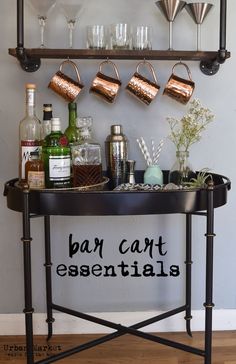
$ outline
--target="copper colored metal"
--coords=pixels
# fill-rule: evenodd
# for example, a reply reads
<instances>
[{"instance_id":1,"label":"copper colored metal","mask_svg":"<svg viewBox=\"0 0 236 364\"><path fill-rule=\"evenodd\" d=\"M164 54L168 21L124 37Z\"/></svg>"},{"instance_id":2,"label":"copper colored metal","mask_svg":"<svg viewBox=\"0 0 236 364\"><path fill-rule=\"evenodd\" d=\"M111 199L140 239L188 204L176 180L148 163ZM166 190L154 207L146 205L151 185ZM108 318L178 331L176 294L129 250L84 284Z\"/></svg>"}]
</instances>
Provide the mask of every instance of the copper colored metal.
<instances>
[{"instance_id":1,"label":"copper colored metal","mask_svg":"<svg viewBox=\"0 0 236 364\"><path fill-rule=\"evenodd\" d=\"M66 101L71 102L75 101L75 100L84 86L81 82L80 80L80 76L77 65L73 62L69 60L66 60L61 63L59 70L52 78L48 86L48 88L52 89L54 91L59 95L63 97ZM62 74L62 70L63 66L67 63L71 65L72 65L76 73L78 81L75 81L63 73Z\"/></svg>"},{"instance_id":2,"label":"copper colored metal","mask_svg":"<svg viewBox=\"0 0 236 364\"><path fill-rule=\"evenodd\" d=\"M174 66L172 70L172 75L171 75L165 88L163 94L168 96L183 104L187 104L191 97L193 93L195 86L195 84L192 80L192 78L190 70L186 64L181 62L177 62ZM189 79L185 79L178 76L174 74L174 69L177 65L181 65L185 67L188 73Z\"/></svg>"},{"instance_id":3,"label":"copper colored metal","mask_svg":"<svg viewBox=\"0 0 236 364\"><path fill-rule=\"evenodd\" d=\"M114 63L108 60L107 60L105 61L104 61L100 64L99 71L94 79L90 88L90 93L94 93L106 101L110 103L113 103L117 95L121 85L121 83L117 67ZM107 63L111 64L115 72L116 76L116 78L106 75L102 73L102 66Z\"/></svg>"},{"instance_id":4,"label":"copper colored metal","mask_svg":"<svg viewBox=\"0 0 236 364\"><path fill-rule=\"evenodd\" d=\"M149 62L143 61L138 64L137 67L136 71L130 80L126 88L129 92L139 100L148 105L153 101L157 94L160 88L161 87L157 84L157 80L155 72L153 67ZM152 74L154 81L154 82L151 81L139 73L139 68L141 64L147 65Z\"/></svg>"}]
</instances>

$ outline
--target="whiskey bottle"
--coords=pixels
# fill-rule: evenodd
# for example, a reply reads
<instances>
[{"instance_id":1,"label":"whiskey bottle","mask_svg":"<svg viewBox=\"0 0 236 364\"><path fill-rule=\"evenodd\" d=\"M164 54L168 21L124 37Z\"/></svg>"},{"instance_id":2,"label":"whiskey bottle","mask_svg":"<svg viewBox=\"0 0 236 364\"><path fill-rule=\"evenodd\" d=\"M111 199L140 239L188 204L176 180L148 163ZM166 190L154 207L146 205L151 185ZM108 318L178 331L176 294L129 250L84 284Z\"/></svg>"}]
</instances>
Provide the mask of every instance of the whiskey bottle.
<instances>
[{"instance_id":1,"label":"whiskey bottle","mask_svg":"<svg viewBox=\"0 0 236 364\"><path fill-rule=\"evenodd\" d=\"M26 182L31 189L41 189L45 188L45 179L44 166L42 161L40 158L39 153L40 152L36 151L30 153L30 159L26 162L25 167L25 172Z\"/></svg>"},{"instance_id":2,"label":"whiskey bottle","mask_svg":"<svg viewBox=\"0 0 236 364\"><path fill-rule=\"evenodd\" d=\"M19 154L19 177L20 183L24 183L25 179L25 165L29 158L31 152L37 151L41 154L42 136L42 127L41 123L35 114L35 91L36 87L35 84L26 84L26 113L24 119L20 121L19 130L20 149Z\"/></svg>"},{"instance_id":3,"label":"whiskey bottle","mask_svg":"<svg viewBox=\"0 0 236 364\"><path fill-rule=\"evenodd\" d=\"M46 188L67 188L71 186L70 181L70 149L67 138L61 131L61 125L60 118L51 118L51 132L45 139L42 152L45 171L45 184Z\"/></svg>"},{"instance_id":4,"label":"whiskey bottle","mask_svg":"<svg viewBox=\"0 0 236 364\"><path fill-rule=\"evenodd\" d=\"M77 126L80 132L80 142L72 146L72 155L73 177L73 187L89 186L97 184L102 182L102 173L101 150L101 146L97 143L92 140L91 130L92 126L92 117L83 117L81 118L77 118Z\"/></svg>"}]
</instances>

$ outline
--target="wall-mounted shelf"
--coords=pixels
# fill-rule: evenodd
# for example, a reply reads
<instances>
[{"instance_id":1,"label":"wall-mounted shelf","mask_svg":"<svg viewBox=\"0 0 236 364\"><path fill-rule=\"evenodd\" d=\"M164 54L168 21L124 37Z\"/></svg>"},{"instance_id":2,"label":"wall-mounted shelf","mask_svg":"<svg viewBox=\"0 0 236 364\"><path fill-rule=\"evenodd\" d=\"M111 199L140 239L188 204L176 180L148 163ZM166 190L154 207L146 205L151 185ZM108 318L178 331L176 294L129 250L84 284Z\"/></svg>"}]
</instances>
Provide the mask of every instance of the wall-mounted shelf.
<instances>
[{"instance_id":1,"label":"wall-mounted shelf","mask_svg":"<svg viewBox=\"0 0 236 364\"><path fill-rule=\"evenodd\" d=\"M27 57L34 58L60 59L68 57L72 59L104 59L108 58L113 59L132 59L130 60L138 59L161 60L179 60L206 61L213 61L218 57L218 52L212 51L192 51L156 50L141 51L137 50L102 50L80 49L52 49L30 48L25 49L25 53ZM17 49L11 48L9 50L9 54L17 58ZM230 58L230 52L226 52L226 58Z\"/></svg>"},{"instance_id":2,"label":"wall-mounted shelf","mask_svg":"<svg viewBox=\"0 0 236 364\"><path fill-rule=\"evenodd\" d=\"M160 50L150 50L146 51L130 50L101 50L79 49L60 49L34 48L28 49L24 47L24 0L17 0L17 48L9 48L9 54L15 57L19 60L21 67L28 72L33 72L38 70L40 66L42 58L55 59L71 58L72 59L104 59L108 58L112 59L137 60L141 59L156 60L183 60L200 61L200 68L203 73L207 75L214 75L219 70L220 64L224 63L230 56L230 52L226 51L226 20L227 0L220 0L220 16L219 39L219 51L194 51Z\"/></svg>"}]
</instances>

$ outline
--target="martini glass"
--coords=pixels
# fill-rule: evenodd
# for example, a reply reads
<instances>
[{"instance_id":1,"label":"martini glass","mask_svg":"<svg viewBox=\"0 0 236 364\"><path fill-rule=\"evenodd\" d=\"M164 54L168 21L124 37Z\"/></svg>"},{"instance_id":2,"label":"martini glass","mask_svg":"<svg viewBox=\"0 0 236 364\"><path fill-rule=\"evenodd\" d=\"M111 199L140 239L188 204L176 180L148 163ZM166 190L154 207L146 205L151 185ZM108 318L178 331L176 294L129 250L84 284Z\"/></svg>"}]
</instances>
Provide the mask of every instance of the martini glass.
<instances>
[{"instance_id":1,"label":"martini glass","mask_svg":"<svg viewBox=\"0 0 236 364\"><path fill-rule=\"evenodd\" d=\"M58 3L60 9L62 13L65 17L67 22L69 33L69 48L73 48L73 46L74 30L83 6L82 2L77 0L59 0Z\"/></svg>"},{"instance_id":2,"label":"martini glass","mask_svg":"<svg viewBox=\"0 0 236 364\"><path fill-rule=\"evenodd\" d=\"M205 19L209 12L213 6L212 4L208 3L190 3L185 6L187 11L197 25L197 50L200 51L201 49L201 25Z\"/></svg>"},{"instance_id":3,"label":"martini glass","mask_svg":"<svg viewBox=\"0 0 236 364\"><path fill-rule=\"evenodd\" d=\"M40 37L41 41L40 48L45 48L44 39L44 32L47 18L49 13L54 7L56 3L56 0L29 0L28 2L31 8L34 12L37 15L40 27Z\"/></svg>"},{"instance_id":4,"label":"martini glass","mask_svg":"<svg viewBox=\"0 0 236 364\"><path fill-rule=\"evenodd\" d=\"M154 3L156 4L156 5L169 23L169 50L173 50L173 23L176 17L184 7L185 7L186 3L185 1L177 0L160 0Z\"/></svg>"}]
</instances>

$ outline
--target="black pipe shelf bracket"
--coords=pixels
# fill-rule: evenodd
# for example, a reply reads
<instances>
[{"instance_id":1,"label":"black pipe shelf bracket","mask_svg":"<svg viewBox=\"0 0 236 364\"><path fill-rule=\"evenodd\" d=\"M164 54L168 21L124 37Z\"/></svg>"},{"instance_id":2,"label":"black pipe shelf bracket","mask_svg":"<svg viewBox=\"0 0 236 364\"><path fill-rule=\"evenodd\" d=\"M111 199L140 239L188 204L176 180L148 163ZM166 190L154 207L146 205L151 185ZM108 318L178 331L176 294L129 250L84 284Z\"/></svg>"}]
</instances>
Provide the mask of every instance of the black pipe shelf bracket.
<instances>
[{"instance_id":1,"label":"black pipe shelf bracket","mask_svg":"<svg viewBox=\"0 0 236 364\"><path fill-rule=\"evenodd\" d=\"M101 50L79 49L61 49L33 48L29 49L24 47L24 0L17 0L17 48L9 48L9 54L17 58L23 70L27 72L36 72L40 67L42 58L53 59L61 59L65 58L76 59L118 59L135 60L139 59L156 60L183 60L200 61L200 70L206 75L215 75L218 71L221 65L230 57L230 53L226 49L226 31L227 9L227 0L220 0L219 45L219 51L185 51L165 50L167 51L157 50L140 51L138 50Z\"/></svg>"}]
</instances>

